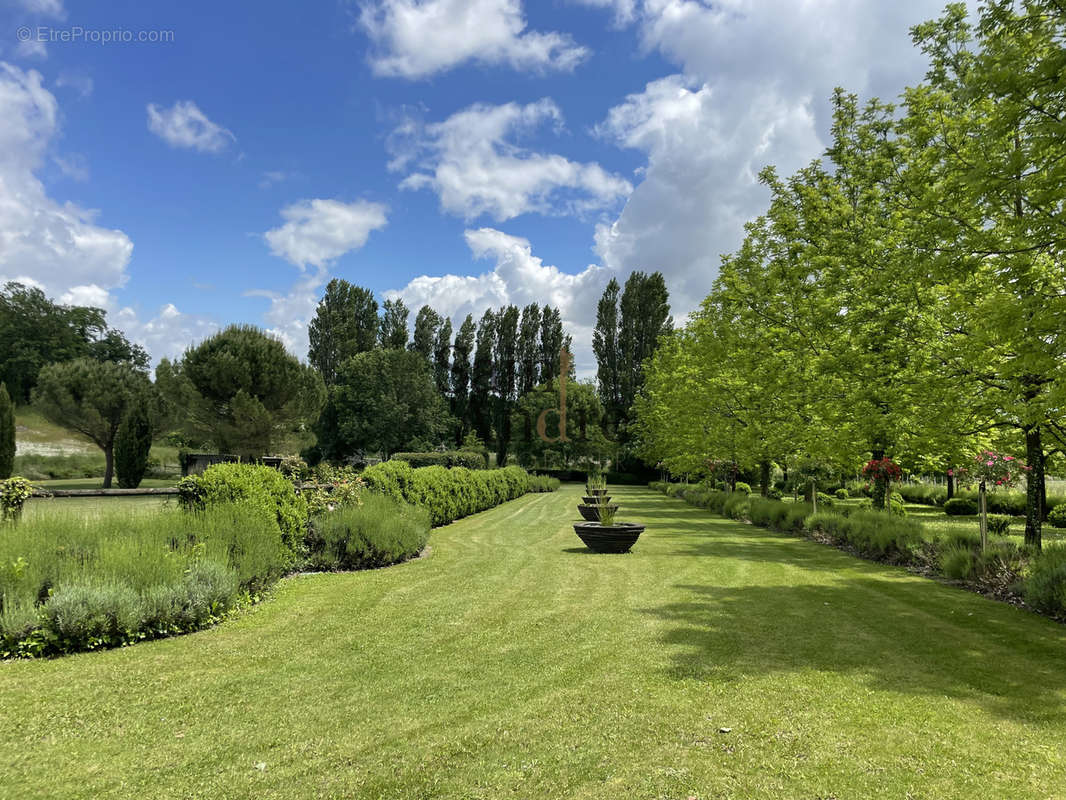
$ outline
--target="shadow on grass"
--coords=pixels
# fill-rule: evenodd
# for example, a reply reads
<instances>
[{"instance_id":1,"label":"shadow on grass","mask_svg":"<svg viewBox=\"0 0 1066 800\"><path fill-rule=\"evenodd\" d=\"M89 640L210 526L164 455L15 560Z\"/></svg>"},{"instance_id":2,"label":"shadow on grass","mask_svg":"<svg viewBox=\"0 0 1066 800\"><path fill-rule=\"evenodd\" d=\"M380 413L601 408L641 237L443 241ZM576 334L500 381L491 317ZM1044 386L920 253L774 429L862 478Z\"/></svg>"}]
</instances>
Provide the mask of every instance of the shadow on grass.
<instances>
[{"instance_id":1,"label":"shadow on grass","mask_svg":"<svg viewBox=\"0 0 1066 800\"><path fill-rule=\"evenodd\" d=\"M648 614L672 624L661 639L672 651L671 678L726 681L745 675L813 671L853 674L872 689L934 697L949 697L976 702L997 716L1031 722L1063 724L1066 720L1062 694L1066 681L1061 665L1066 654L1066 633L1046 620L970 595L951 596L952 590L929 583L859 577L825 585L744 586L678 585L693 599L643 610Z\"/></svg>"}]
</instances>

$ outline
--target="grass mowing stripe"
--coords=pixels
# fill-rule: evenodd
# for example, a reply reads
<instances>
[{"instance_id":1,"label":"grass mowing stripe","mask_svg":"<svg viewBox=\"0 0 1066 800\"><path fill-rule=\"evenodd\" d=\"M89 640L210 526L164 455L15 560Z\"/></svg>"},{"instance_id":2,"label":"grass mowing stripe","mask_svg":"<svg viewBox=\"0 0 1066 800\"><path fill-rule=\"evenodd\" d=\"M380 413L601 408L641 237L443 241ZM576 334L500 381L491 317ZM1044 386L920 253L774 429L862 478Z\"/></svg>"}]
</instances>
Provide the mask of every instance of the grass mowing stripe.
<instances>
[{"instance_id":1,"label":"grass mowing stripe","mask_svg":"<svg viewBox=\"0 0 1066 800\"><path fill-rule=\"evenodd\" d=\"M299 576L283 581L272 600L213 630L118 651L0 665L0 797L358 797L418 798L817 797L1053 797L1060 791L1066 730L1063 628L1043 619L812 543L727 521L641 488L612 488L627 518L650 526L629 556L587 554L571 529L581 488L568 485L556 494L530 496L433 531L429 558L368 573Z\"/></svg>"}]
</instances>

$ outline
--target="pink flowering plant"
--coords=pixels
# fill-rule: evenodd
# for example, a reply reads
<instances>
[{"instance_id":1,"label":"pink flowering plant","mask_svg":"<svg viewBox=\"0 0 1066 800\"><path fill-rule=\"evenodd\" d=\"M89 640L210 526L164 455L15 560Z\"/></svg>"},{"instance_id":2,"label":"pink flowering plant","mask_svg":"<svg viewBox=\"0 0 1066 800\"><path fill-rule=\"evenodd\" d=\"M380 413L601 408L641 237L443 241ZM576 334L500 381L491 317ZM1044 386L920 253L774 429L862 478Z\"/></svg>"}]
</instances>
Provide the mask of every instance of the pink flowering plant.
<instances>
[{"instance_id":1,"label":"pink flowering plant","mask_svg":"<svg viewBox=\"0 0 1066 800\"><path fill-rule=\"evenodd\" d=\"M980 525L982 548L987 548L988 540L988 528L986 491L988 486L1001 487L1008 487L1017 481L1019 477L1030 469L1012 456L1000 454L986 449L976 456L972 466L967 470L956 470L956 476L963 472L966 478L979 484Z\"/></svg>"}]
</instances>

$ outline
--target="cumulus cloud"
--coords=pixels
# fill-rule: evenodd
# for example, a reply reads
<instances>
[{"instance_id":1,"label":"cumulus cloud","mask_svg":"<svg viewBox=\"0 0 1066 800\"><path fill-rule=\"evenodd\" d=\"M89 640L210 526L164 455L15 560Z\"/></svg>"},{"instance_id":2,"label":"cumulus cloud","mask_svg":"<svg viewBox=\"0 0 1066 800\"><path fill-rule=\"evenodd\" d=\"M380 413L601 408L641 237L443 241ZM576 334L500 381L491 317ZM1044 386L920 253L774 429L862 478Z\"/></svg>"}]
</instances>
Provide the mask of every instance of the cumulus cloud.
<instances>
[{"instance_id":1,"label":"cumulus cloud","mask_svg":"<svg viewBox=\"0 0 1066 800\"><path fill-rule=\"evenodd\" d=\"M822 153L828 141L831 93L837 84L864 95L892 99L908 84L920 80L926 65L909 41L908 26L940 13L941 0L884 3L873 0L814 0L802 3L787 0L699 2L695 0L577 0L588 5L612 7L618 16L634 20L645 49L654 50L680 67L682 73L653 81L612 109L597 131L608 140L647 155L643 177L615 222L597 227L596 246L603 263L623 274L633 269L661 269L666 275L676 309L691 310L711 288L722 254L735 250L743 237L743 222L764 211L768 198L754 178L763 166L773 164L786 176Z\"/></svg>"},{"instance_id":2,"label":"cumulus cloud","mask_svg":"<svg viewBox=\"0 0 1066 800\"><path fill-rule=\"evenodd\" d=\"M286 223L263 234L272 253L302 268L310 264L320 268L348 252L362 247L372 231L384 228L387 223L387 208L382 204L365 201L346 203L330 199L315 199L296 203L282 209L281 214Z\"/></svg>"},{"instance_id":3,"label":"cumulus cloud","mask_svg":"<svg viewBox=\"0 0 1066 800\"><path fill-rule=\"evenodd\" d=\"M250 297L261 297L270 300L270 306L262 316L267 325L267 331L280 339L291 353L300 358L306 358L309 343L307 328L314 314L323 288L330 278L326 268L317 268L300 277L285 293L259 289L250 290L244 294Z\"/></svg>"},{"instance_id":4,"label":"cumulus cloud","mask_svg":"<svg viewBox=\"0 0 1066 800\"><path fill-rule=\"evenodd\" d=\"M514 69L541 72L549 70L571 70L588 56L588 50L578 44L568 35L555 32L528 31L520 0L376 0L362 5L359 22L374 44L375 50L370 56L370 63L376 74L414 79L424 78L468 62L490 65L505 65Z\"/></svg>"},{"instance_id":5,"label":"cumulus cloud","mask_svg":"<svg viewBox=\"0 0 1066 800\"><path fill-rule=\"evenodd\" d=\"M143 346L150 353L154 365L164 357L173 360L181 357L186 348L217 332L221 328L213 318L202 315L182 312L171 302L162 306L144 321L134 308L126 306L109 311L108 318L109 324L124 331L130 340Z\"/></svg>"},{"instance_id":6,"label":"cumulus cloud","mask_svg":"<svg viewBox=\"0 0 1066 800\"><path fill-rule=\"evenodd\" d=\"M566 330L574 336L575 366L581 376L595 371L591 345L594 320L588 318L587 309L594 308L611 272L593 264L577 274L565 273L534 255L529 240L486 227L465 230L465 240L475 258L494 261L494 268L477 276L444 275L416 277L401 289L385 292L387 298L401 297L408 307L415 309L427 304L452 319L456 326L470 313L478 320L487 308L513 304L521 307L531 303L559 307Z\"/></svg>"},{"instance_id":7,"label":"cumulus cloud","mask_svg":"<svg viewBox=\"0 0 1066 800\"><path fill-rule=\"evenodd\" d=\"M147 105L147 119L148 129L173 147L191 149L203 152L217 153L223 150L232 142L236 142L236 137L227 129L210 120L191 100L177 101L169 108L163 108L153 103Z\"/></svg>"},{"instance_id":8,"label":"cumulus cloud","mask_svg":"<svg viewBox=\"0 0 1066 800\"><path fill-rule=\"evenodd\" d=\"M34 70L24 71L7 63L0 63L0 281L17 280L39 286L54 297L74 286L97 286L107 290L122 286L127 280L126 270L134 246L124 232L95 225L95 212L50 198L35 173L43 164L50 143L58 129L58 107L55 97L43 86L41 75Z\"/></svg>"},{"instance_id":9,"label":"cumulus cloud","mask_svg":"<svg viewBox=\"0 0 1066 800\"><path fill-rule=\"evenodd\" d=\"M454 114L442 122L423 126L410 119L394 131L389 143L394 155L391 167L401 170L414 161L418 167L400 183L407 189L430 188L438 194L443 210L470 220L486 213L501 222L524 213L583 213L612 206L633 191L628 181L603 169L599 164L574 162L558 154L532 152L514 142L521 135L546 124L562 125L562 113L554 102L547 98L529 104L475 105Z\"/></svg>"}]
</instances>

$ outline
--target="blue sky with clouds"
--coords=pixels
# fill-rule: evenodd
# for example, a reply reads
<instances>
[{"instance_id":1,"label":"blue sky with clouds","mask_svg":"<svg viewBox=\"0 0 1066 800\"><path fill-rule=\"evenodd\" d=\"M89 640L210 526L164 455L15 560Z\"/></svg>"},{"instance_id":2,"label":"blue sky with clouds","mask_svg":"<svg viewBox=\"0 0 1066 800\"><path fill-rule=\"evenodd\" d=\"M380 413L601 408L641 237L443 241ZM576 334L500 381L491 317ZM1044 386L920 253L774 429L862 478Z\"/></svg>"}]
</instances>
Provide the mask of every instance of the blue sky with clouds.
<instances>
[{"instance_id":1,"label":"blue sky with clouds","mask_svg":"<svg viewBox=\"0 0 1066 800\"><path fill-rule=\"evenodd\" d=\"M909 43L908 26L939 13L941 2L858 0L371 0L363 2L72 2L68 0L8 0L0 9L0 279L31 281L63 301L97 304L156 357L179 355L187 345L229 322L251 322L273 330L301 357L306 352L306 324L325 283L333 275L406 300L413 309L426 302L456 318L508 302L558 304L575 335L579 369L587 375L596 300L608 279L638 269L664 271L678 316L694 308L712 285L720 255L738 246L744 221L761 212L767 198L753 178L769 162L786 174L821 154L828 129L828 97L836 84L866 96L892 97L922 76L925 64Z\"/></svg>"}]
</instances>

